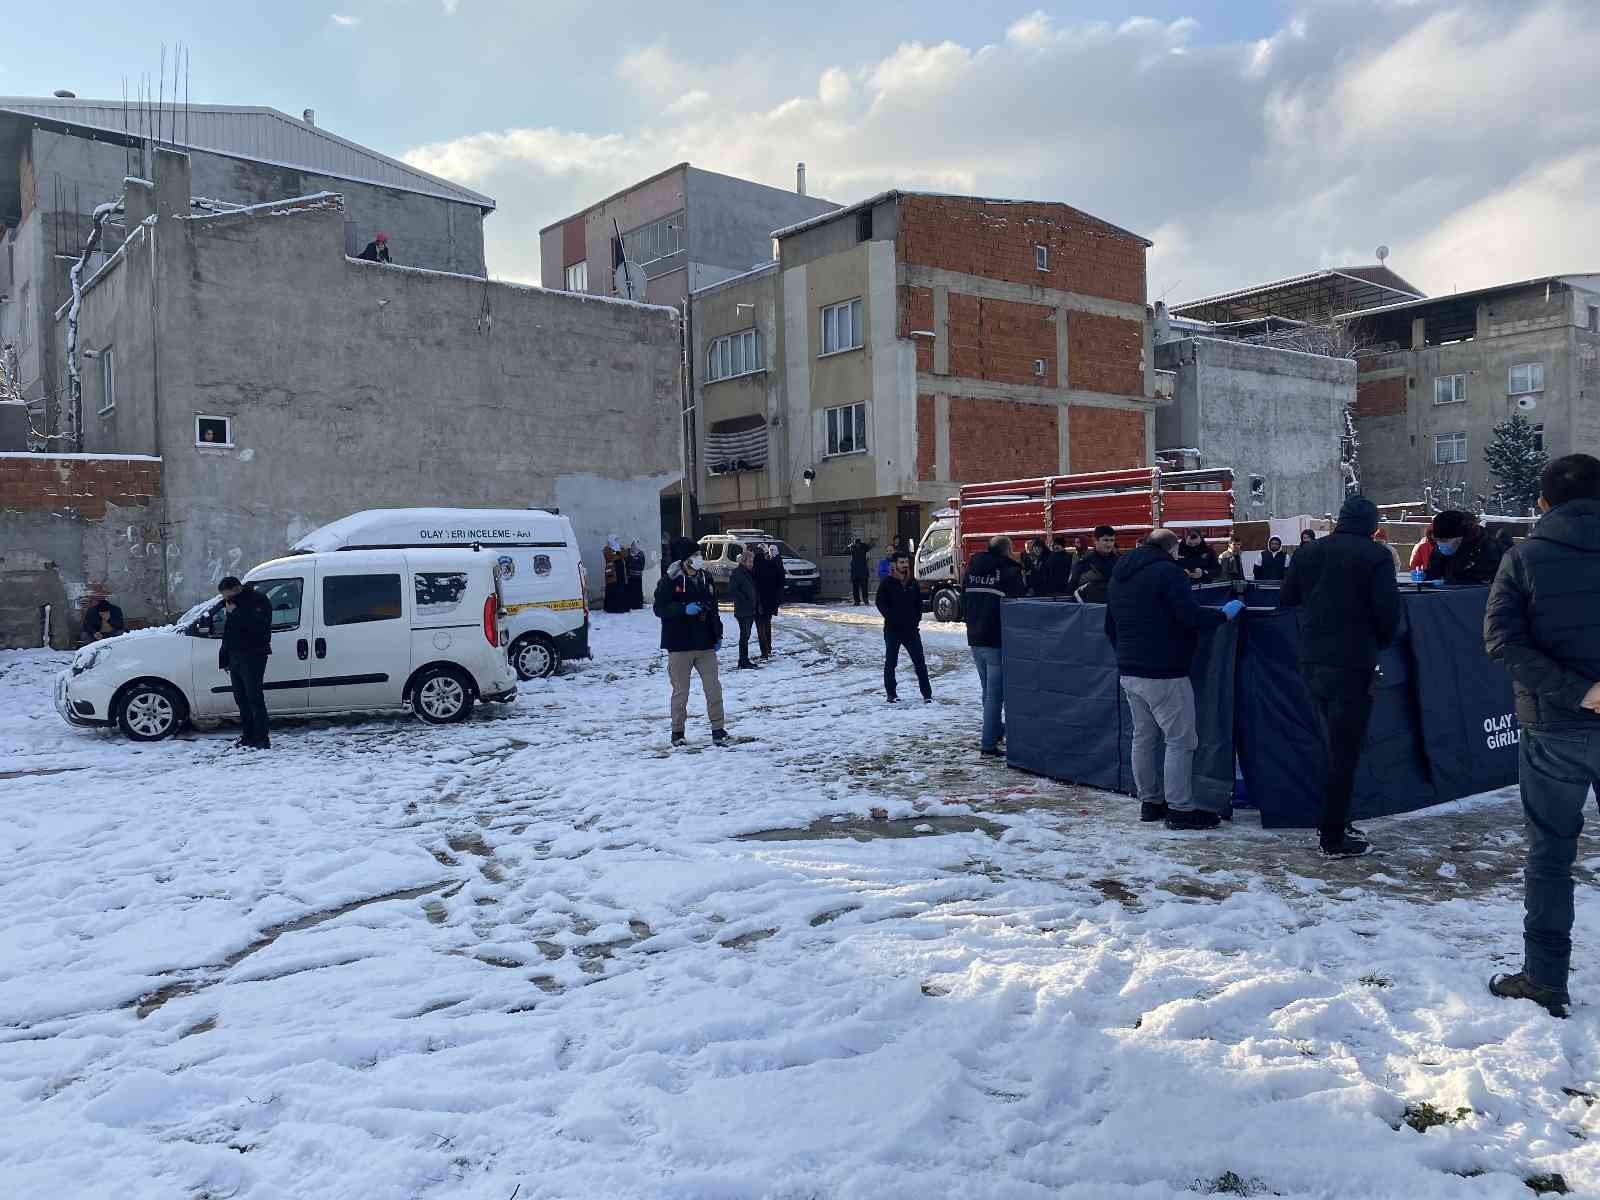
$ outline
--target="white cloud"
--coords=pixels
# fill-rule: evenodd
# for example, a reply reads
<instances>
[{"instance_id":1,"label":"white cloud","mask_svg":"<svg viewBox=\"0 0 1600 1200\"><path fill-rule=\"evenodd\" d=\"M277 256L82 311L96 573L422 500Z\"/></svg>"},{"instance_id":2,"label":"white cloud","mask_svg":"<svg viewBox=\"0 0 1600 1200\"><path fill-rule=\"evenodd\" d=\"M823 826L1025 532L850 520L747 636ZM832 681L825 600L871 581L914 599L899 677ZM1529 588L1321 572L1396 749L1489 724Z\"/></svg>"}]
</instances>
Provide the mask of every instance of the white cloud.
<instances>
[{"instance_id":1,"label":"white cloud","mask_svg":"<svg viewBox=\"0 0 1600 1200\"><path fill-rule=\"evenodd\" d=\"M441 0L443 10L446 15L452 16L456 14L460 6L461 0Z\"/></svg>"},{"instance_id":2,"label":"white cloud","mask_svg":"<svg viewBox=\"0 0 1600 1200\"><path fill-rule=\"evenodd\" d=\"M357 16L344 15L336 13L331 13L330 18L333 24L343 27L351 27L358 26L361 22L361 18Z\"/></svg>"},{"instance_id":3,"label":"white cloud","mask_svg":"<svg viewBox=\"0 0 1600 1200\"><path fill-rule=\"evenodd\" d=\"M1271 37L1208 45L1192 21L1061 24L1039 11L996 29L997 44L909 41L876 58L833 63L803 86L777 90L776 78L794 78L760 57L683 61L658 44L634 50L616 68L622 96L647 115L615 133L529 128L479 133L411 152L409 161L497 196L501 207L488 224L490 267L510 277L537 278L538 229L678 160L787 187L797 158L807 161L812 191L846 203L891 185L1063 200L1155 239L1149 284L1177 300L1355 258L1366 262L1379 242L1396 248L1389 264L1426 289L1449 289L1470 254L1493 279L1594 266L1600 211L1593 151L1600 143L1600 108L1587 93L1600 49L1600 6L1577 0L1541 0L1508 12L1498 0L1413 5L1384 0L1305 0Z\"/></svg>"}]
</instances>

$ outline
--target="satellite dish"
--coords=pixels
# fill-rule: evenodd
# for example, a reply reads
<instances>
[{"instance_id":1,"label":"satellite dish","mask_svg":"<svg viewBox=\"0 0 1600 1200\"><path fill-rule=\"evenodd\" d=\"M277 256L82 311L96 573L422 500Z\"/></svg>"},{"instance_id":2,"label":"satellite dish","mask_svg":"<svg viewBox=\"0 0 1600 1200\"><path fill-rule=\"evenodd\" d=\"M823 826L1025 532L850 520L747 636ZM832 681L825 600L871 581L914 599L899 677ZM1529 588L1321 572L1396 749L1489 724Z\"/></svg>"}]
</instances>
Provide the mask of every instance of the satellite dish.
<instances>
[{"instance_id":1,"label":"satellite dish","mask_svg":"<svg viewBox=\"0 0 1600 1200\"><path fill-rule=\"evenodd\" d=\"M1518 398L1516 402L1516 407L1523 411L1533 411L1537 406L1537 402L1533 396L1524 395Z\"/></svg>"},{"instance_id":2,"label":"satellite dish","mask_svg":"<svg viewBox=\"0 0 1600 1200\"><path fill-rule=\"evenodd\" d=\"M614 274L615 287L617 295L634 300L642 301L646 298L647 278L643 269L637 262L625 261L616 267Z\"/></svg>"},{"instance_id":3,"label":"satellite dish","mask_svg":"<svg viewBox=\"0 0 1600 1200\"><path fill-rule=\"evenodd\" d=\"M1387 245L1379 245L1376 250L1376 255L1377 261L1381 264L1389 257L1390 250Z\"/></svg>"}]
</instances>

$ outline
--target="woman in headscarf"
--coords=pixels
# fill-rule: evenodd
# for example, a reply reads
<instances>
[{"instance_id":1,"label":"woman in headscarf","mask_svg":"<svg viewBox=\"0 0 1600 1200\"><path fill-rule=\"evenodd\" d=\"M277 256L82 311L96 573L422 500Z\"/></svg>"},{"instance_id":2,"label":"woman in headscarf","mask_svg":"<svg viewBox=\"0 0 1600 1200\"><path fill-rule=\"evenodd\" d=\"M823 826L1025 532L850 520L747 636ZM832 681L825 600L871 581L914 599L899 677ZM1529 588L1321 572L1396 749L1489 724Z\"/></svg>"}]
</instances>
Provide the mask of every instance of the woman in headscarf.
<instances>
[{"instance_id":1,"label":"woman in headscarf","mask_svg":"<svg viewBox=\"0 0 1600 1200\"><path fill-rule=\"evenodd\" d=\"M628 588L627 603L629 610L638 610L644 608L642 577L647 563L646 556L636 538L630 544L626 553L626 566L628 573Z\"/></svg>"},{"instance_id":2,"label":"woman in headscarf","mask_svg":"<svg viewBox=\"0 0 1600 1200\"><path fill-rule=\"evenodd\" d=\"M603 553L605 561L605 583L603 609L606 613L622 613L628 611L628 578L627 557L618 535L614 534L608 537Z\"/></svg>"}]
</instances>

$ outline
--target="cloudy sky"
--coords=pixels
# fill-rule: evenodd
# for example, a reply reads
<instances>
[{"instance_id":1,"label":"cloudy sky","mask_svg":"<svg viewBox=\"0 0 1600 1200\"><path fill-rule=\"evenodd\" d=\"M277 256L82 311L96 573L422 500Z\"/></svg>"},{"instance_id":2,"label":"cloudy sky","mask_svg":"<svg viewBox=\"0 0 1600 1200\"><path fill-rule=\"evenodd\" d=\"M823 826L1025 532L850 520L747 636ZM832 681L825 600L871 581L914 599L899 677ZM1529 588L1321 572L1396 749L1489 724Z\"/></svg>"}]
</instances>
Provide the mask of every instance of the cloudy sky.
<instances>
[{"instance_id":1,"label":"cloudy sky","mask_svg":"<svg viewBox=\"0 0 1600 1200\"><path fill-rule=\"evenodd\" d=\"M1145 0L1141 3L938 0L808 0L801 5L685 0L673 5L619 0L289 0L202 10L189 0L148 0L97 12L93 35L65 51L59 12L36 4L8 16L0 93L120 96L123 77L156 70L161 41L191 41L193 99L318 110L321 125L496 197L500 209L488 222L491 272L506 279L538 279L538 229L678 160L786 187L803 158L813 192L845 203L891 186L1065 201L1151 237L1150 296L1180 300L1327 265L1371 261L1377 244L1391 246L1390 265L1432 294L1558 271L1600 271L1600 4L1593 0Z\"/></svg>"}]
</instances>

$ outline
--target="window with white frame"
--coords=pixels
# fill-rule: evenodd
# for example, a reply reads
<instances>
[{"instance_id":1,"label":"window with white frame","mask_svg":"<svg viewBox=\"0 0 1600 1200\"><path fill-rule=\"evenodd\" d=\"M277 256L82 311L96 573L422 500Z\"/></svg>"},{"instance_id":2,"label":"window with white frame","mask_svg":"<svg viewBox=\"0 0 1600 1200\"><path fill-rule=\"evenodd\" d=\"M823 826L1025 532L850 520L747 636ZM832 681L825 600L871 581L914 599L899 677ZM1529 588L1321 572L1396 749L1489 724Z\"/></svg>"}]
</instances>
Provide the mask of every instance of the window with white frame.
<instances>
[{"instance_id":1,"label":"window with white frame","mask_svg":"<svg viewBox=\"0 0 1600 1200\"><path fill-rule=\"evenodd\" d=\"M565 268L565 290L572 292L588 292L588 266L587 261L570 265Z\"/></svg>"},{"instance_id":2,"label":"window with white frame","mask_svg":"<svg viewBox=\"0 0 1600 1200\"><path fill-rule=\"evenodd\" d=\"M99 413L104 414L113 411L116 405L116 377L114 348L107 346L100 351L101 392Z\"/></svg>"},{"instance_id":3,"label":"window with white frame","mask_svg":"<svg viewBox=\"0 0 1600 1200\"><path fill-rule=\"evenodd\" d=\"M859 297L837 304L823 307L821 311L821 342L823 355L859 348L863 345L862 301Z\"/></svg>"},{"instance_id":4,"label":"window with white frame","mask_svg":"<svg viewBox=\"0 0 1600 1200\"><path fill-rule=\"evenodd\" d=\"M195 442L197 446L214 446L231 447L233 443L230 417L197 414L195 420Z\"/></svg>"},{"instance_id":5,"label":"window with white frame","mask_svg":"<svg viewBox=\"0 0 1600 1200\"><path fill-rule=\"evenodd\" d=\"M1466 376L1462 373L1436 377L1435 386L1434 405L1440 405L1466 401Z\"/></svg>"},{"instance_id":6,"label":"window with white frame","mask_svg":"<svg viewBox=\"0 0 1600 1200\"><path fill-rule=\"evenodd\" d=\"M680 265L674 259L685 251L684 226L684 211L679 211L623 234L624 251L627 259L638 263L645 268L647 275L652 277Z\"/></svg>"},{"instance_id":7,"label":"window with white frame","mask_svg":"<svg viewBox=\"0 0 1600 1200\"><path fill-rule=\"evenodd\" d=\"M1508 395L1518 395L1544 391L1544 369L1542 363L1535 362L1514 365L1509 369L1508 386Z\"/></svg>"},{"instance_id":8,"label":"window with white frame","mask_svg":"<svg viewBox=\"0 0 1600 1200\"><path fill-rule=\"evenodd\" d=\"M1467 435L1464 431L1435 434L1435 463L1439 465L1456 464L1463 464L1467 462Z\"/></svg>"},{"instance_id":9,"label":"window with white frame","mask_svg":"<svg viewBox=\"0 0 1600 1200\"><path fill-rule=\"evenodd\" d=\"M827 456L837 456L863 452L867 450L865 412L865 402L826 409L827 442Z\"/></svg>"},{"instance_id":10,"label":"window with white frame","mask_svg":"<svg viewBox=\"0 0 1600 1200\"><path fill-rule=\"evenodd\" d=\"M707 371L706 378L709 383L759 371L764 369L758 330L752 329L714 339L708 348Z\"/></svg>"},{"instance_id":11,"label":"window with white frame","mask_svg":"<svg viewBox=\"0 0 1600 1200\"><path fill-rule=\"evenodd\" d=\"M1048 246L1042 245L1035 245L1036 269L1039 271L1048 271L1049 267L1048 260Z\"/></svg>"}]
</instances>

